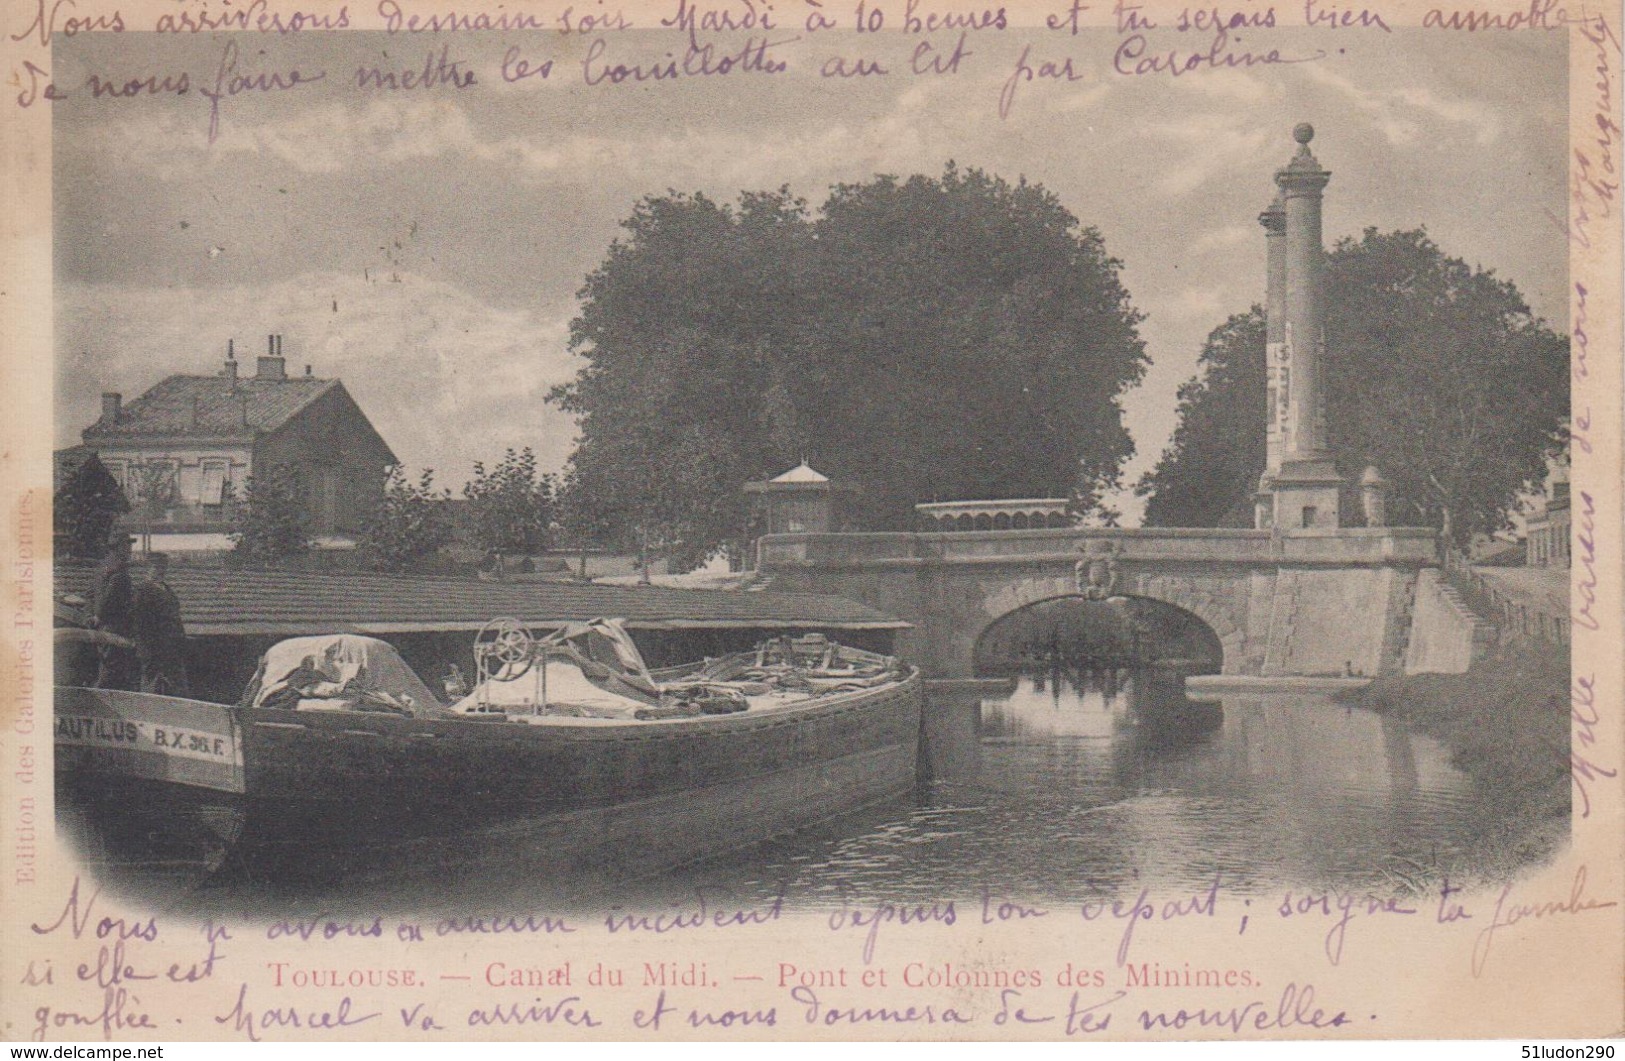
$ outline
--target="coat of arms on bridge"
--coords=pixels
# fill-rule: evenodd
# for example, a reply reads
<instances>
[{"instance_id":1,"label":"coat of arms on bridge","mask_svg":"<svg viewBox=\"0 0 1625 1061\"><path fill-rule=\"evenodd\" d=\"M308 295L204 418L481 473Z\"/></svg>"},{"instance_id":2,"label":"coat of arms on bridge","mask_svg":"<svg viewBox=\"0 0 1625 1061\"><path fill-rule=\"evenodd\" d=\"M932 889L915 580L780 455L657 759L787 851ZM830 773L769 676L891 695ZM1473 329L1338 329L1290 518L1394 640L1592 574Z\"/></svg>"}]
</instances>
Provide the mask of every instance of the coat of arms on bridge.
<instances>
[{"instance_id":1,"label":"coat of arms on bridge","mask_svg":"<svg viewBox=\"0 0 1625 1061\"><path fill-rule=\"evenodd\" d=\"M1109 540L1086 540L1077 547L1085 555L1074 565L1074 575L1077 591L1088 600L1106 600L1117 595L1118 577L1118 567L1116 557L1116 544Z\"/></svg>"}]
</instances>

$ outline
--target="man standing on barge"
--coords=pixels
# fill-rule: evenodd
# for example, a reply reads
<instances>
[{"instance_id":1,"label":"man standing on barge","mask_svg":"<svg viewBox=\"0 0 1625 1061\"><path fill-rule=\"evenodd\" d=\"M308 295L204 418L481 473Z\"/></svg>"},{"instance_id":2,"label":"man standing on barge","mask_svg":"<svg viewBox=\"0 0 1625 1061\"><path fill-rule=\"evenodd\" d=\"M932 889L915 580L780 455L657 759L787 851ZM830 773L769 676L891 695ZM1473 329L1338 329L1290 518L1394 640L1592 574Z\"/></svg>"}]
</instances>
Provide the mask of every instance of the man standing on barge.
<instances>
[{"instance_id":1,"label":"man standing on barge","mask_svg":"<svg viewBox=\"0 0 1625 1061\"><path fill-rule=\"evenodd\" d=\"M141 691L179 697L189 697L189 683L185 661L186 637L178 598L165 581L169 560L165 553L152 553L148 559L150 573L148 579L135 589L133 633L141 670Z\"/></svg>"},{"instance_id":2,"label":"man standing on barge","mask_svg":"<svg viewBox=\"0 0 1625 1061\"><path fill-rule=\"evenodd\" d=\"M134 592L129 572L131 537L120 532L110 540L108 553L96 574L93 593L93 625L101 632L123 639L125 643L103 642L98 647L99 661L95 687L102 689L135 690L137 679L135 656L127 642L132 635L134 602Z\"/></svg>"}]
</instances>

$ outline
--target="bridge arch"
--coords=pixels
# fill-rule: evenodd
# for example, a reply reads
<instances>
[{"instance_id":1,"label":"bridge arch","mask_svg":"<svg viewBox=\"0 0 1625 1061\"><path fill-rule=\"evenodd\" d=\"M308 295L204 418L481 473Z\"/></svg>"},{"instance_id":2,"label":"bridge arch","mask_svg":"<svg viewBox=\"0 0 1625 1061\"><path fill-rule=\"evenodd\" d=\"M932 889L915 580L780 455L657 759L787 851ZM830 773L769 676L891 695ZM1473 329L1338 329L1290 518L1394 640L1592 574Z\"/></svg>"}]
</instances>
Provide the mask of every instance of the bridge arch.
<instances>
[{"instance_id":1,"label":"bridge arch","mask_svg":"<svg viewBox=\"0 0 1625 1061\"><path fill-rule=\"evenodd\" d=\"M1232 605L1215 589L1202 585L1199 580L1168 576L1141 576L1126 578L1117 592L1129 598L1139 597L1171 606L1196 617L1213 633L1220 646L1222 672L1226 674L1243 673L1245 666L1246 635L1240 616L1234 614ZM1006 616L1028 606L1052 599L1080 596L1074 577L1056 575L1026 578L1002 586L984 599L985 620L974 633L972 644L978 646L989 629Z\"/></svg>"}]
</instances>

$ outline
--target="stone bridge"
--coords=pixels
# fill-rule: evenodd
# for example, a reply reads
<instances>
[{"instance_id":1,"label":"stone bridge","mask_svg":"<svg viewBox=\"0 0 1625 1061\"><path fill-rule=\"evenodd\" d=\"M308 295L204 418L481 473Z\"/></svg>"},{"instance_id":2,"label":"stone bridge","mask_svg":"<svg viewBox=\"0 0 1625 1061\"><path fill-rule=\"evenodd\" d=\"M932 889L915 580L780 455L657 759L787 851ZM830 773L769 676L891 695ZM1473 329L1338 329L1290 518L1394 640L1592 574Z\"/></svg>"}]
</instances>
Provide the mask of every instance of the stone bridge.
<instances>
[{"instance_id":1,"label":"stone bridge","mask_svg":"<svg viewBox=\"0 0 1625 1061\"><path fill-rule=\"evenodd\" d=\"M935 678L972 678L977 640L995 620L1038 601L1091 594L1148 598L1187 611L1209 626L1223 647L1223 674L1267 676L1394 673L1404 666L1419 572L1436 565L1436 533L1430 529L1379 527L1276 530L1092 529L1081 528L930 533L793 534L767 536L759 542L758 569L773 578L774 588L842 595L888 612L915 624L900 640L900 652Z\"/></svg>"}]
</instances>

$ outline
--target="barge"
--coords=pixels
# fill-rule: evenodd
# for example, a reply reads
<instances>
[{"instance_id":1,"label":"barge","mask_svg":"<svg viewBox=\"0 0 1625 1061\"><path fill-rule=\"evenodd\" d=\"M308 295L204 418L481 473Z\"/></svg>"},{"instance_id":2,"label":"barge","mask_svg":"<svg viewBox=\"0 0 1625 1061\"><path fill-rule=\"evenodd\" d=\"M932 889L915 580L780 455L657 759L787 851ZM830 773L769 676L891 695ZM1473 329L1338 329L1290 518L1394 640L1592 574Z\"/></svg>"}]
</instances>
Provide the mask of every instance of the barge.
<instances>
[{"instance_id":1,"label":"barge","mask_svg":"<svg viewBox=\"0 0 1625 1061\"><path fill-rule=\"evenodd\" d=\"M526 847L559 873L585 869L638 872L714 854L847 813L908 790L913 784L924 687L919 674L889 658L842 648L818 636L774 639L751 652L665 671L648 671L620 623L577 623L539 640L513 621L489 623L476 640L477 683L455 703L442 703L385 642L349 634L289 639L269 649L238 705L116 690L58 686L55 701L55 750L59 805L74 823L84 860L202 879L221 873L334 881L401 856L444 873L448 857Z\"/></svg>"}]
</instances>

